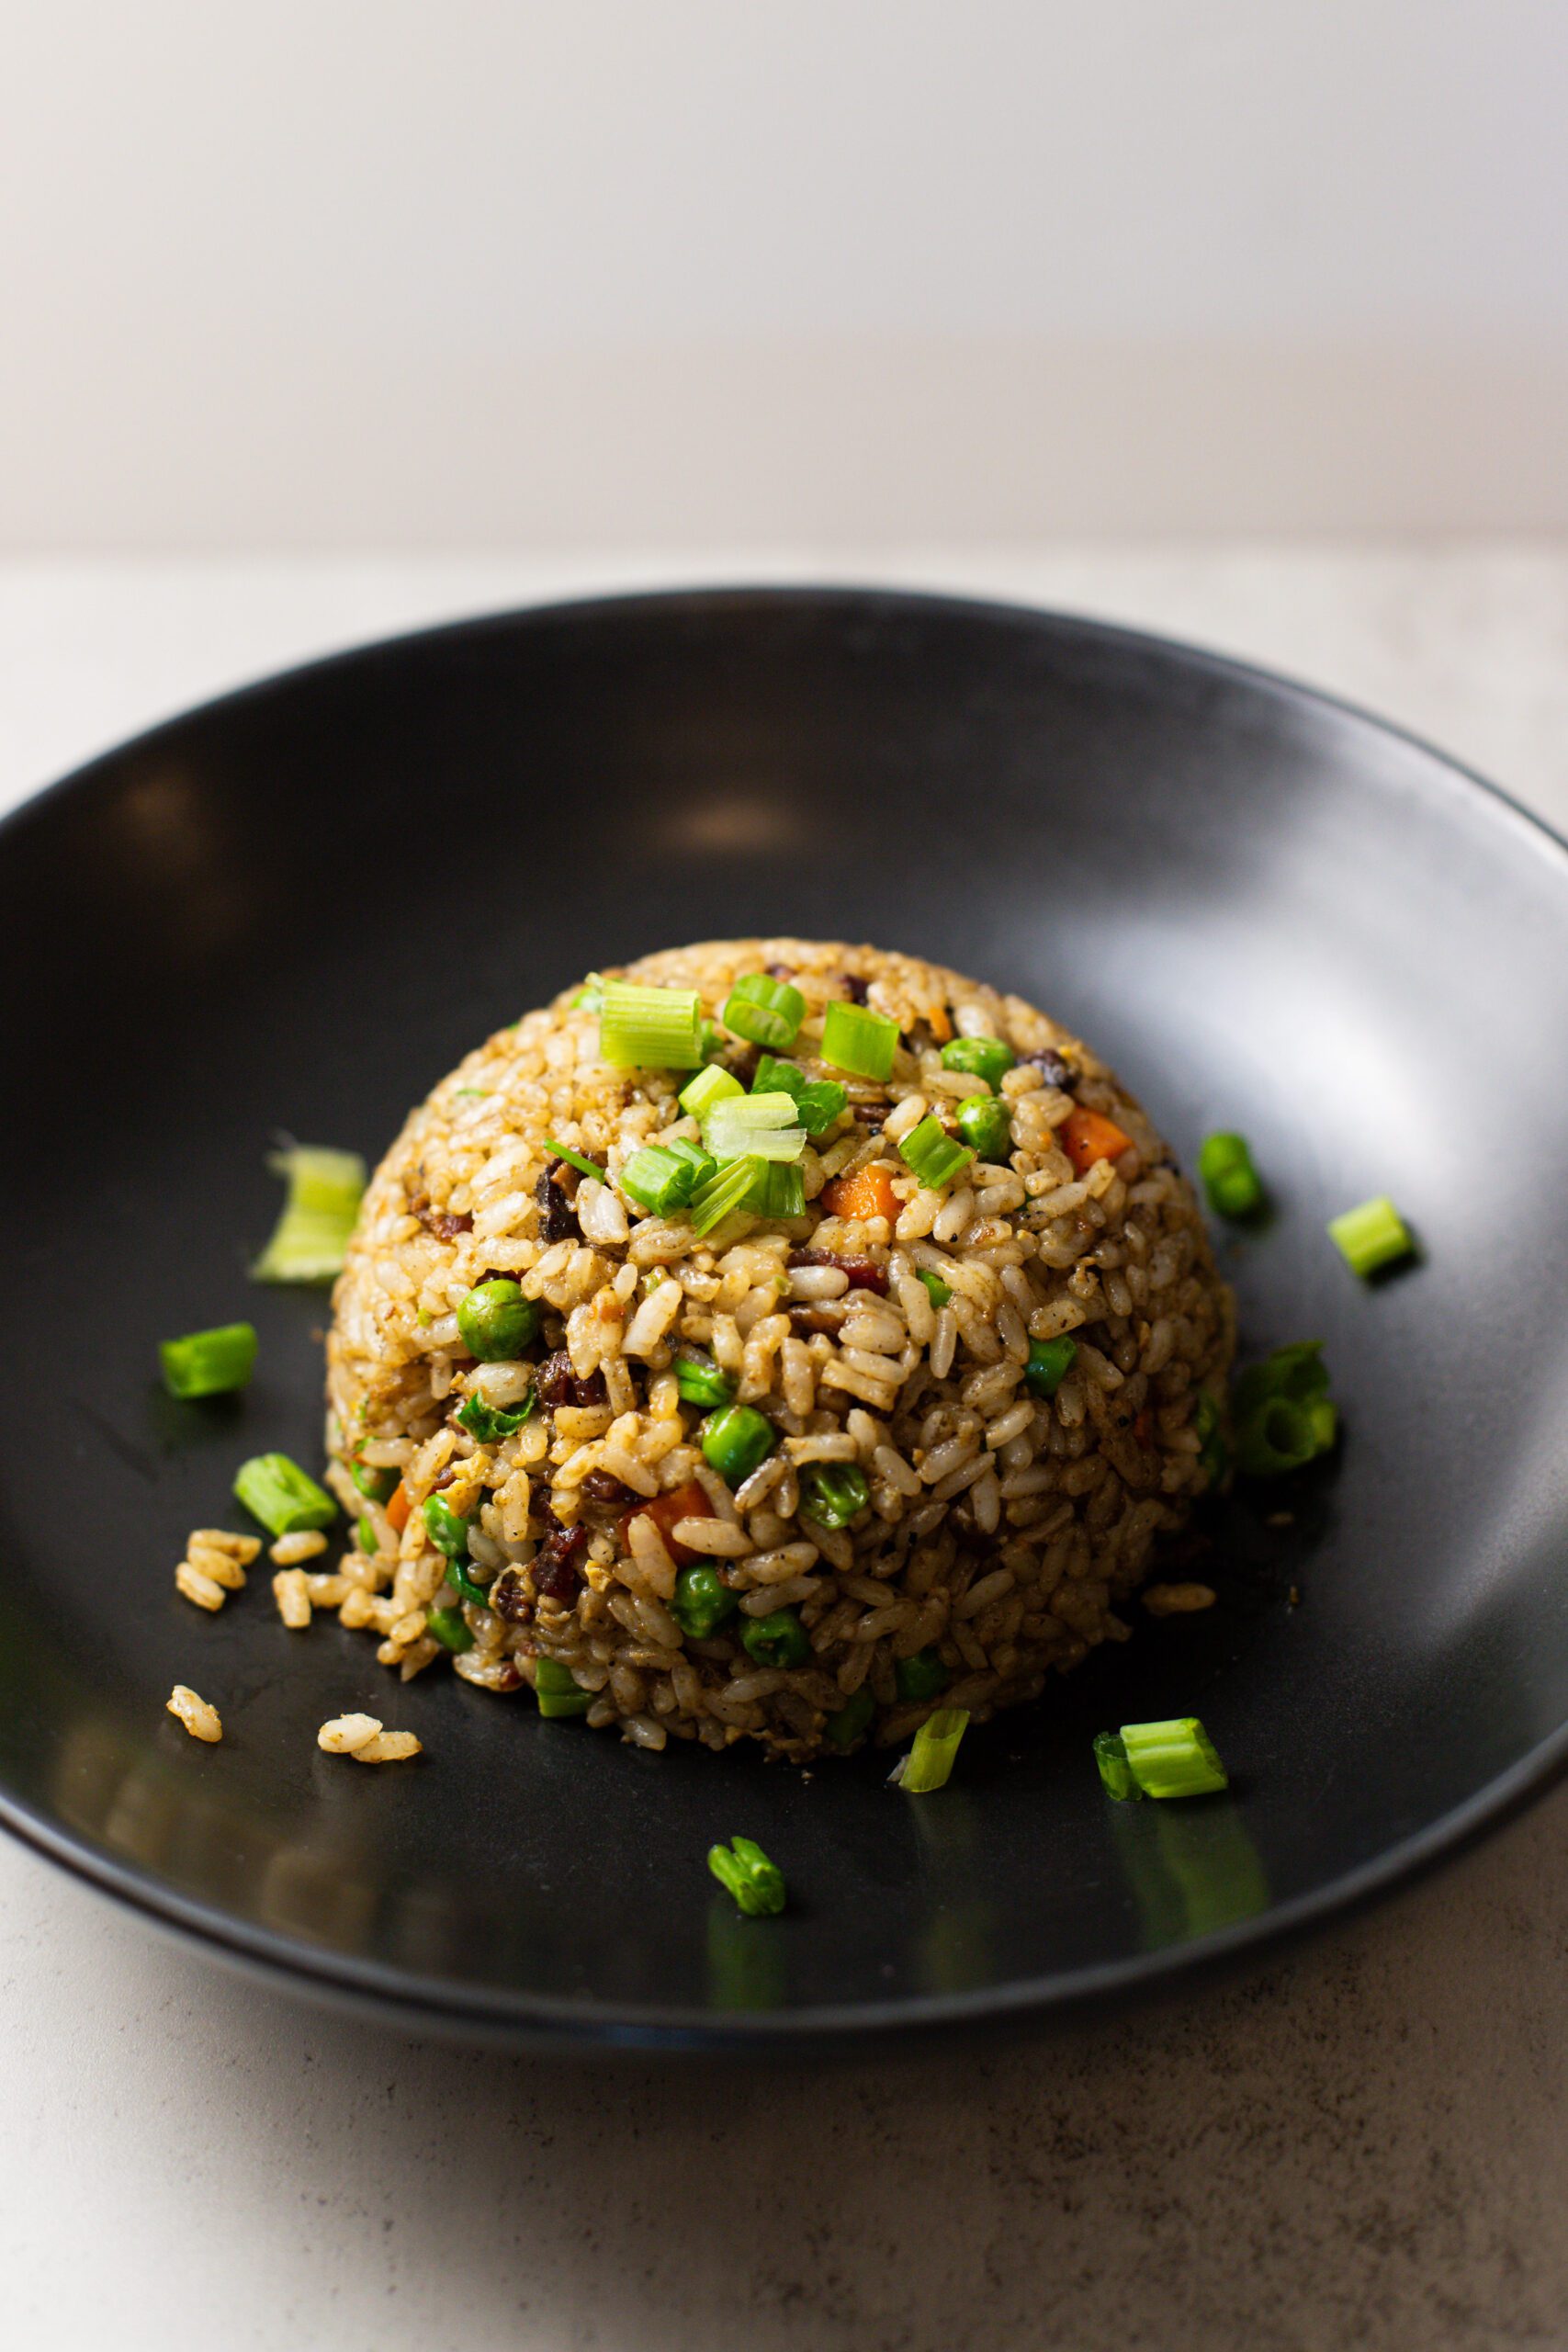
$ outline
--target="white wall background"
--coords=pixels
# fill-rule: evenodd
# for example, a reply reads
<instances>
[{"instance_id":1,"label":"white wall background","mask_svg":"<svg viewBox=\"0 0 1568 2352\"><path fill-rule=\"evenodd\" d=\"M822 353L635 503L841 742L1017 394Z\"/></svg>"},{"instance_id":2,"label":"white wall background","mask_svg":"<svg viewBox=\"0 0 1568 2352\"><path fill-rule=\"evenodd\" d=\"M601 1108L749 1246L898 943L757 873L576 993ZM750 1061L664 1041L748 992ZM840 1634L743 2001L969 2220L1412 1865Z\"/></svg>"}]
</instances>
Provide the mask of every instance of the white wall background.
<instances>
[{"instance_id":1,"label":"white wall background","mask_svg":"<svg viewBox=\"0 0 1568 2352\"><path fill-rule=\"evenodd\" d=\"M152 549L1032 537L1064 532L1539 530L1568 526L1568 10L1565 0L0 0L0 548Z\"/></svg>"}]
</instances>

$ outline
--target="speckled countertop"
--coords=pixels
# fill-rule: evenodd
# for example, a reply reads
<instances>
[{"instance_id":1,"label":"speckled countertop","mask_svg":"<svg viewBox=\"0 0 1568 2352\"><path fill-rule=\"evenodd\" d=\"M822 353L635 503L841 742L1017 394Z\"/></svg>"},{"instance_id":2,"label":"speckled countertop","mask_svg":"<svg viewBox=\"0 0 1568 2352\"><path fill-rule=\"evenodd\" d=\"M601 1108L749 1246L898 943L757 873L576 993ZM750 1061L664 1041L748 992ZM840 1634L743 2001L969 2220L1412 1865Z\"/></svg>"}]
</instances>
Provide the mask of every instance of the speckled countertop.
<instances>
[{"instance_id":1,"label":"speckled countertop","mask_svg":"<svg viewBox=\"0 0 1568 2352\"><path fill-rule=\"evenodd\" d=\"M1568 2345L1568 1789L1432 1881L1255 1974L1035 2042L812 2073L601 2069L424 2045L265 1992L148 1931L7 1841L0 1842L0 2340L62 2352L210 2344L229 2352L967 2352L1015 2346L1157 2352ZM0 807L119 735L187 701L312 650L481 605L674 577L874 576L1066 604L1196 638L1307 676L1424 731L1568 828L1568 550L1200 548L903 554L818 563L797 551L702 561L439 560L191 566L0 564Z\"/></svg>"}]
</instances>

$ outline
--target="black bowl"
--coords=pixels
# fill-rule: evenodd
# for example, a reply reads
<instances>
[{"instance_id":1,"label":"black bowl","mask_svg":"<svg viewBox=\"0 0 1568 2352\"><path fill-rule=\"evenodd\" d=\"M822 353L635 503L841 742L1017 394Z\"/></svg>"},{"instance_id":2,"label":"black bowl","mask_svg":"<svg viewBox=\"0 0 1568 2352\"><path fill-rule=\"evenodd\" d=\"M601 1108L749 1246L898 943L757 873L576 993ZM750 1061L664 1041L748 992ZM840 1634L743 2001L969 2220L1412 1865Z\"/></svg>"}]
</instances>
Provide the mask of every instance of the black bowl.
<instances>
[{"instance_id":1,"label":"black bowl","mask_svg":"<svg viewBox=\"0 0 1568 2352\"><path fill-rule=\"evenodd\" d=\"M1455 1846L1551 1778L1568 1752L1566 1244L1567 1094L1557 1075L1568 989L1568 859L1545 831L1427 748L1305 691L1202 654L1075 619L886 594L761 591L613 601L493 618L346 655L224 699L104 758L8 821L0 857L0 948L6 972L5 1228L0 1817L82 1875L224 1953L430 2023L559 2042L763 2048L1042 2014L1157 1982L1340 1909ZM276 1207L263 1156L277 1130L379 1154L411 1103L481 1035L591 967L679 941L766 930L869 939L941 959L1038 999L1113 1060L1187 1159L1213 1125L1246 1130L1274 1195L1268 1227L1224 1241L1247 1351L1321 1336L1347 1429L1337 1459L1218 1514L1206 1570L1223 1602L1206 1617L1150 1623L1028 1710L968 1736L954 1783L925 1801L887 1791L886 1756L801 1771L683 1749L655 1758L433 1674L402 1690L333 1622L295 1636L276 1622L263 1578L210 1620L175 1596L171 1572L193 1525L239 1522L228 1488L243 1454L276 1446L310 1463L320 1444L321 1296L251 1288L244 1271ZM1225 1798L1121 1808L1101 1796L1088 1740L1106 1722L1201 1712L1235 1774ZM259 1376L242 1404L175 1406L154 1385L157 1339L244 1315L262 1330ZM1371 1288L1349 1275L1324 1233L1330 1214L1387 1190L1420 1236L1420 1262ZM788 1872L792 1907L778 1922L742 1921L705 1871L706 1846L737 1831L756 1836ZM422 1736L421 1764L368 1772L315 1750L323 1716L362 1705ZM162 1711L176 1679L220 1704L225 1742L198 1747Z\"/></svg>"}]
</instances>

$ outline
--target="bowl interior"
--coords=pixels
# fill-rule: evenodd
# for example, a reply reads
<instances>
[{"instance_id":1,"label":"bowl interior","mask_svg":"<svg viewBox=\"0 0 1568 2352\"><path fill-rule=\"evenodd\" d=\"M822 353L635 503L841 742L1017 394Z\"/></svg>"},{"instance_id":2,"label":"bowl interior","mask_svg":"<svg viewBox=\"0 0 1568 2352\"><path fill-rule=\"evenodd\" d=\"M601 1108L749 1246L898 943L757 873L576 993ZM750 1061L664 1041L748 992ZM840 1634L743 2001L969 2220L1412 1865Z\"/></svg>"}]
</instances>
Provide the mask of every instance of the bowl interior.
<instances>
[{"instance_id":1,"label":"bowl interior","mask_svg":"<svg viewBox=\"0 0 1568 2352\"><path fill-rule=\"evenodd\" d=\"M849 2030L1021 2007L1164 1973L1200 1939L1324 1906L1557 1758L1568 1709L1565 1251L1568 1098L1553 1079L1568 985L1568 859L1541 831L1421 747L1303 692L1174 648L1049 616L875 594L759 592L561 608L477 624L342 658L211 706L100 763L4 828L0 891L12 1150L0 1157L10 1275L0 1295L0 1792L11 1820L157 1911L305 1974L543 2034L689 2039ZM1215 1125L1247 1131L1276 1204L1267 1230L1224 1244L1247 1351L1320 1336L1348 1435L1334 1462L1230 1508L1213 1530L1218 1611L1154 1626L967 1743L956 1782L927 1802L887 1792L886 1757L802 1771L682 1749L654 1759L434 1674L400 1689L334 1622L293 1636L276 1621L264 1576L213 1620L175 1598L171 1572L193 1525L237 1522L229 1480L246 1452L317 1452L323 1296L253 1289L244 1270L276 1205L262 1158L277 1132L380 1153L412 1102L479 1036L587 969L678 941L772 929L901 945L1030 995L1087 1035L1142 1096L1186 1163ZM1235 1772L1231 1794L1201 1805L1117 1807L1101 1798L1087 1741L1106 1722L1201 1712ZM243 1405L174 1406L153 1385L158 1338L245 1315L262 1330L261 1370ZM1350 1278L1323 1230L1335 1211L1386 1190L1419 1235L1421 1263L1371 1288ZM778 1923L742 1922L704 1871L707 1844L741 1830L784 1865L795 1901ZM429 1754L411 1770L359 1771L314 1749L322 1717L360 1705L420 1733ZM225 1743L199 1748L160 1711L176 1679L220 1705Z\"/></svg>"}]
</instances>

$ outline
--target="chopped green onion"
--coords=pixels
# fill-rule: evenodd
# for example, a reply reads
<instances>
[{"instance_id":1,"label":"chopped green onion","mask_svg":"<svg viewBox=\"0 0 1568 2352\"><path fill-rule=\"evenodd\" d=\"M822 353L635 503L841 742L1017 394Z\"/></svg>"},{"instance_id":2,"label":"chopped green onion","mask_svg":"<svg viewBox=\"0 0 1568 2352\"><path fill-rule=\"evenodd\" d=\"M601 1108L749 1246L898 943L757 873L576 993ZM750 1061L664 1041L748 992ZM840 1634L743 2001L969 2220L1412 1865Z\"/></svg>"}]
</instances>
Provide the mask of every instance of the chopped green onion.
<instances>
[{"instance_id":1,"label":"chopped green onion","mask_svg":"<svg viewBox=\"0 0 1568 2352\"><path fill-rule=\"evenodd\" d=\"M1186 1718L1121 1726L1121 1736L1131 1772L1145 1796L1162 1799L1205 1793L1226 1788L1229 1778L1199 1719Z\"/></svg>"},{"instance_id":2,"label":"chopped green onion","mask_svg":"<svg viewBox=\"0 0 1568 2352\"><path fill-rule=\"evenodd\" d=\"M1049 1398L1054 1396L1076 1360L1078 1346L1072 1338L1031 1342L1024 1375L1025 1385L1035 1396Z\"/></svg>"},{"instance_id":3,"label":"chopped green onion","mask_svg":"<svg viewBox=\"0 0 1568 2352\"><path fill-rule=\"evenodd\" d=\"M953 1295L951 1287L935 1273L927 1270L917 1270L918 1279L926 1289L933 1308L939 1310L950 1302Z\"/></svg>"},{"instance_id":4,"label":"chopped green onion","mask_svg":"<svg viewBox=\"0 0 1568 2352\"><path fill-rule=\"evenodd\" d=\"M950 1683L953 1675L934 1647L929 1646L897 1662L895 1667L895 1681L898 1698L908 1702L919 1702L936 1696Z\"/></svg>"},{"instance_id":5,"label":"chopped green onion","mask_svg":"<svg viewBox=\"0 0 1568 2352\"><path fill-rule=\"evenodd\" d=\"M614 982L604 982L601 1010L600 1049L603 1059L615 1068L698 1069L702 1061L702 1007L698 991Z\"/></svg>"},{"instance_id":6,"label":"chopped green onion","mask_svg":"<svg viewBox=\"0 0 1568 2352\"><path fill-rule=\"evenodd\" d=\"M1011 1149L1011 1115L1006 1104L995 1097L974 1096L958 1104L954 1121L963 1138L984 1161L997 1162L1005 1159Z\"/></svg>"},{"instance_id":7,"label":"chopped green onion","mask_svg":"<svg viewBox=\"0 0 1568 2352\"><path fill-rule=\"evenodd\" d=\"M742 1096L746 1090L731 1072L711 1064L699 1070L679 1093L678 1101L681 1110L702 1120L720 1101Z\"/></svg>"},{"instance_id":8,"label":"chopped green onion","mask_svg":"<svg viewBox=\"0 0 1568 2352\"><path fill-rule=\"evenodd\" d=\"M1354 1272L1364 1278L1383 1266L1413 1253L1414 1239L1388 1196L1378 1196L1328 1221L1327 1231Z\"/></svg>"},{"instance_id":9,"label":"chopped green onion","mask_svg":"<svg viewBox=\"0 0 1568 2352\"><path fill-rule=\"evenodd\" d=\"M794 1607L784 1607L761 1617L749 1619L741 1634L742 1647L756 1664L764 1668L795 1668L808 1663L811 1656L810 1641Z\"/></svg>"},{"instance_id":10,"label":"chopped green onion","mask_svg":"<svg viewBox=\"0 0 1568 2352\"><path fill-rule=\"evenodd\" d=\"M768 1094L728 1098L716 1103L703 1121L703 1140L707 1149L721 1162L750 1155L782 1162L796 1161L803 1156L807 1140L806 1129L798 1122L798 1110L793 1095L783 1090Z\"/></svg>"},{"instance_id":11,"label":"chopped green onion","mask_svg":"<svg viewBox=\"0 0 1568 2352\"><path fill-rule=\"evenodd\" d=\"M800 991L788 982L773 979L761 973L743 976L736 981L719 1016L725 1026L747 1041L776 1052L787 1051L795 1039L806 1011L806 1000Z\"/></svg>"},{"instance_id":12,"label":"chopped green onion","mask_svg":"<svg viewBox=\"0 0 1568 2352\"><path fill-rule=\"evenodd\" d=\"M758 1172L741 1204L747 1211L768 1219L786 1219L804 1216L806 1207L803 1170L797 1165L787 1165L773 1161L758 1162Z\"/></svg>"},{"instance_id":13,"label":"chopped green onion","mask_svg":"<svg viewBox=\"0 0 1568 2352\"><path fill-rule=\"evenodd\" d=\"M366 1164L360 1155L324 1148L299 1146L268 1156L267 1167L286 1180L288 1188L283 1213L263 1253L251 1271L254 1279L265 1282L307 1283L330 1280L341 1272L367 1181Z\"/></svg>"},{"instance_id":14,"label":"chopped green onion","mask_svg":"<svg viewBox=\"0 0 1568 2352\"><path fill-rule=\"evenodd\" d=\"M1200 1392L1194 1414L1194 1430L1200 1441L1200 1459L1211 1487L1216 1486L1224 1475L1229 1460L1229 1448L1224 1435L1221 1409L1213 1396L1206 1390Z\"/></svg>"},{"instance_id":15,"label":"chopped green onion","mask_svg":"<svg viewBox=\"0 0 1568 2352\"><path fill-rule=\"evenodd\" d=\"M440 1495L431 1495L423 1505L423 1517L427 1532L437 1549L450 1561L462 1561L468 1556L469 1521L453 1510Z\"/></svg>"},{"instance_id":16,"label":"chopped green onion","mask_svg":"<svg viewBox=\"0 0 1568 2352\"><path fill-rule=\"evenodd\" d=\"M597 1012L602 1004L604 984L601 975L592 972L583 984L570 999L570 1009L591 1008Z\"/></svg>"},{"instance_id":17,"label":"chopped green onion","mask_svg":"<svg viewBox=\"0 0 1568 2352\"><path fill-rule=\"evenodd\" d=\"M708 1562L688 1565L679 1570L669 1610L684 1634L694 1639L706 1639L734 1614L739 1605L736 1594L723 1583L717 1570Z\"/></svg>"},{"instance_id":18,"label":"chopped green onion","mask_svg":"<svg viewBox=\"0 0 1568 2352\"><path fill-rule=\"evenodd\" d=\"M1238 1424L1236 1435L1236 1465L1245 1476L1258 1477L1280 1476L1303 1467L1325 1450L1322 1419L1314 1407L1296 1404L1282 1395L1268 1398ZM1329 1427L1326 1442L1333 1442L1333 1427Z\"/></svg>"},{"instance_id":19,"label":"chopped green onion","mask_svg":"<svg viewBox=\"0 0 1568 2352\"><path fill-rule=\"evenodd\" d=\"M714 1159L701 1145L684 1137L677 1136L665 1148L692 1169L694 1192L711 1180L716 1171L717 1164Z\"/></svg>"},{"instance_id":20,"label":"chopped green onion","mask_svg":"<svg viewBox=\"0 0 1568 2352\"><path fill-rule=\"evenodd\" d=\"M729 1404L712 1415L703 1425L700 1442L705 1459L732 1487L739 1486L774 1449L778 1436L771 1420L750 1405Z\"/></svg>"},{"instance_id":21,"label":"chopped green onion","mask_svg":"<svg viewBox=\"0 0 1568 2352\"><path fill-rule=\"evenodd\" d=\"M276 1537L326 1527L337 1517L338 1507L333 1498L287 1456L275 1453L254 1458L243 1464L233 1483L235 1498Z\"/></svg>"},{"instance_id":22,"label":"chopped green onion","mask_svg":"<svg viewBox=\"0 0 1568 2352\"><path fill-rule=\"evenodd\" d=\"M782 1090L790 1093L796 1103L799 1120L812 1138L824 1136L841 1114L847 1104L847 1090L836 1080L808 1081L797 1065L763 1053L760 1061L751 1090L754 1095Z\"/></svg>"},{"instance_id":23,"label":"chopped green onion","mask_svg":"<svg viewBox=\"0 0 1568 2352\"><path fill-rule=\"evenodd\" d=\"M547 1135L544 1139L547 1148L558 1159L570 1165L581 1174L600 1182L604 1181L605 1171L604 1166Z\"/></svg>"},{"instance_id":24,"label":"chopped green onion","mask_svg":"<svg viewBox=\"0 0 1568 2352\"><path fill-rule=\"evenodd\" d=\"M676 1356L673 1366L681 1401L708 1409L716 1409L728 1404L734 1396L734 1385L710 1357L694 1352Z\"/></svg>"},{"instance_id":25,"label":"chopped green onion","mask_svg":"<svg viewBox=\"0 0 1568 2352\"><path fill-rule=\"evenodd\" d=\"M899 1152L924 1189L934 1191L945 1187L959 1171L976 1158L975 1152L950 1138L934 1114L926 1116L900 1143Z\"/></svg>"},{"instance_id":26,"label":"chopped green onion","mask_svg":"<svg viewBox=\"0 0 1568 2352\"><path fill-rule=\"evenodd\" d=\"M1007 1070L1014 1066L1016 1059L1013 1050L1001 1040L990 1037L955 1037L942 1048L941 1058L942 1068L980 1077L994 1091Z\"/></svg>"},{"instance_id":27,"label":"chopped green onion","mask_svg":"<svg viewBox=\"0 0 1568 2352\"><path fill-rule=\"evenodd\" d=\"M457 1306L457 1320L465 1349L479 1362L515 1361L536 1336L540 1319L538 1307L523 1295L520 1284L509 1276L488 1280L470 1290Z\"/></svg>"},{"instance_id":28,"label":"chopped green onion","mask_svg":"<svg viewBox=\"0 0 1568 2352\"><path fill-rule=\"evenodd\" d=\"M686 1204L696 1188L699 1171L685 1157L661 1146L645 1146L636 1151L622 1169L618 1181L620 1190L637 1205L661 1216ZM710 1170L714 1165L710 1159L706 1163Z\"/></svg>"},{"instance_id":29,"label":"chopped green onion","mask_svg":"<svg viewBox=\"0 0 1568 2352\"><path fill-rule=\"evenodd\" d=\"M890 1781L908 1793L927 1793L943 1787L951 1776L956 1754L970 1718L968 1710L949 1708L938 1710L918 1729L911 1747L896 1767Z\"/></svg>"},{"instance_id":30,"label":"chopped green onion","mask_svg":"<svg viewBox=\"0 0 1568 2352\"><path fill-rule=\"evenodd\" d=\"M890 1075L899 1034L897 1022L864 1007L841 1000L834 1000L826 1007L820 1058L832 1067L877 1082L885 1082Z\"/></svg>"},{"instance_id":31,"label":"chopped green onion","mask_svg":"<svg viewBox=\"0 0 1568 2352\"><path fill-rule=\"evenodd\" d=\"M355 1531L355 1544L360 1553L368 1558L376 1557L379 1548L378 1536L373 1523L367 1514L361 1514L356 1522Z\"/></svg>"},{"instance_id":32,"label":"chopped green onion","mask_svg":"<svg viewBox=\"0 0 1568 2352\"><path fill-rule=\"evenodd\" d=\"M869 1682L863 1682L844 1706L828 1717L825 1726L826 1736L834 1747L847 1748L867 1730L875 1713L875 1698Z\"/></svg>"},{"instance_id":33,"label":"chopped green onion","mask_svg":"<svg viewBox=\"0 0 1568 2352\"><path fill-rule=\"evenodd\" d=\"M243 1389L250 1380L257 1351L257 1335L252 1324L242 1322L189 1334L159 1344L164 1383L170 1396L189 1400Z\"/></svg>"},{"instance_id":34,"label":"chopped green onion","mask_svg":"<svg viewBox=\"0 0 1568 2352\"><path fill-rule=\"evenodd\" d=\"M569 1669L558 1660L541 1656L536 1659L535 1690L539 1714L547 1720L574 1718L585 1714L593 1702L593 1693L582 1689Z\"/></svg>"},{"instance_id":35,"label":"chopped green onion","mask_svg":"<svg viewBox=\"0 0 1568 2352\"><path fill-rule=\"evenodd\" d=\"M425 1622L427 1633L453 1655L462 1655L473 1646L474 1637L459 1607L445 1607L427 1609Z\"/></svg>"},{"instance_id":36,"label":"chopped green onion","mask_svg":"<svg viewBox=\"0 0 1568 2352\"><path fill-rule=\"evenodd\" d=\"M1333 1447L1337 1430L1337 1411L1326 1394L1329 1374L1321 1360L1321 1342L1316 1340L1285 1346L1236 1377L1233 1400L1236 1434L1236 1463L1243 1475L1257 1477L1277 1476L1297 1469Z\"/></svg>"},{"instance_id":37,"label":"chopped green onion","mask_svg":"<svg viewBox=\"0 0 1568 2352\"><path fill-rule=\"evenodd\" d=\"M456 1419L480 1444L496 1443L515 1433L536 1410L537 1400L534 1390L530 1389L522 1405L515 1409L506 1410L492 1407L478 1393L469 1396L457 1412Z\"/></svg>"},{"instance_id":38,"label":"chopped green onion","mask_svg":"<svg viewBox=\"0 0 1568 2352\"><path fill-rule=\"evenodd\" d=\"M1106 1732L1096 1736L1092 1743L1095 1758L1102 1784L1110 1795L1120 1802L1136 1801L1144 1794L1133 1772L1124 1741L1119 1733Z\"/></svg>"},{"instance_id":39,"label":"chopped green onion","mask_svg":"<svg viewBox=\"0 0 1568 2352\"><path fill-rule=\"evenodd\" d=\"M870 1487L863 1473L853 1464L812 1465L801 1477L801 1514L830 1532L844 1528L870 1500Z\"/></svg>"},{"instance_id":40,"label":"chopped green onion","mask_svg":"<svg viewBox=\"0 0 1568 2352\"><path fill-rule=\"evenodd\" d=\"M1218 1215L1235 1220L1255 1214L1264 1201L1264 1189L1254 1165L1247 1138L1237 1133L1219 1132L1205 1137L1200 1148L1198 1168L1211 1208Z\"/></svg>"},{"instance_id":41,"label":"chopped green onion","mask_svg":"<svg viewBox=\"0 0 1568 2352\"><path fill-rule=\"evenodd\" d=\"M708 1234L734 1211L740 1208L765 1162L750 1157L731 1162L697 1191L689 1205L694 1231L699 1236Z\"/></svg>"},{"instance_id":42,"label":"chopped green onion","mask_svg":"<svg viewBox=\"0 0 1568 2352\"><path fill-rule=\"evenodd\" d=\"M348 1464L352 1481L358 1491L367 1498L379 1504L387 1503L400 1482L400 1472L395 1466L372 1466L356 1456Z\"/></svg>"},{"instance_id":43,"label":"chopped green onion","mask_svg":"<svg viewBox=\"0 0 1568 2352\"><path fill-rule=\"evenodd\" d=\"M754 1841L737 1836L728 1847L716 1843L708 1850L707 1862L711 1872L733 1897L741 1911L750 1917L775 1916L785 1908L786 1890L784 1875Z\"/></svg>"}]
</instances>

